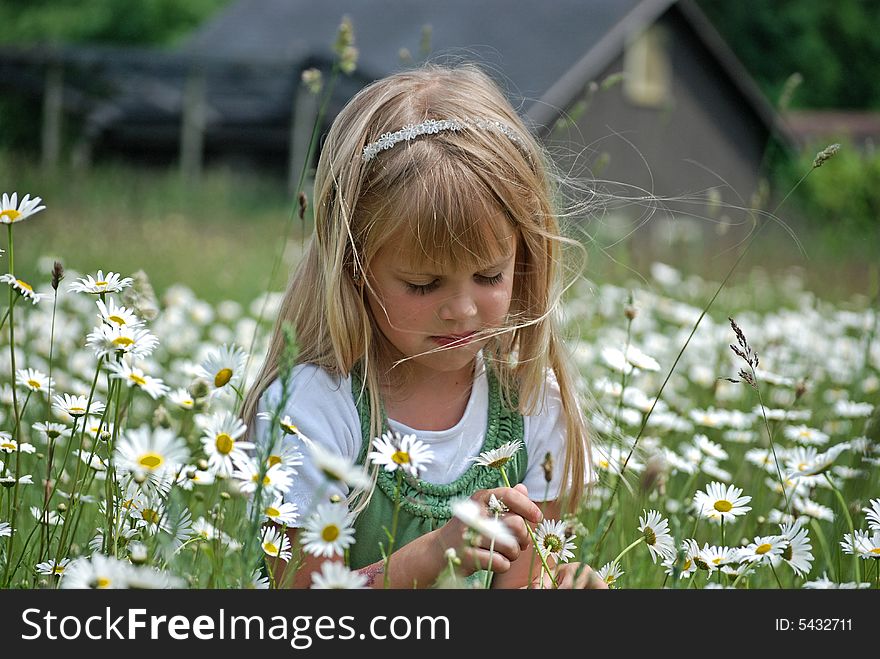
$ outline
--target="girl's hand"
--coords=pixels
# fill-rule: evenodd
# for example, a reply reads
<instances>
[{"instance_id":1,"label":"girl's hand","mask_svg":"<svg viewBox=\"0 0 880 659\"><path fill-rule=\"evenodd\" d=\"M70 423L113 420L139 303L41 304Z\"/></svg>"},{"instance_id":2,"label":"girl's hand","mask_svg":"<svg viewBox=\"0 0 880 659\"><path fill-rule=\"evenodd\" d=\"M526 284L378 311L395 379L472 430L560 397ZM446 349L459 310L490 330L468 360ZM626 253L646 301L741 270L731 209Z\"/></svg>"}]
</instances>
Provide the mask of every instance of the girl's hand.
<instances>
[{"instance_id":1,"label":"girl's hand","mask_svg":"<svg viewBox=\"0 0 880 659\"><path fill-rule=\"evenodd\" d=\"M489 501L492 494L504 504L508 510L497 518L506 525L515 539L514 543L497 538L493 546L490 538L480 536L474 546L465 539L468 528L461 520L454 517L438 531L440 542L444 550L453 547L462 562L461 568L469 574L477 570L490 568L494 573L503 573L509 570L512 563L519 558L520 553L531 547L531 540L525 525L525 520L535 523L541 522L542 516L540 508L529 499L527 489L522 483L512 488L502 487L476 491L471 497L484 511L487 518L494 518L494 514L489 512Z\"/></svg>"},{"instance_id":2,"label":"girl's hand","mask_svg":"<svg viewBox=\"0 0 880 659\"><path fill-rule=\"evenodd\" d=\"M559 589L608 589L608 584L593 571L588 565L574 562L560 565L555 568L554 573ZM544 573L534 579L531 588L553 589L549 575Z\"/></svg>"}]
</instances>

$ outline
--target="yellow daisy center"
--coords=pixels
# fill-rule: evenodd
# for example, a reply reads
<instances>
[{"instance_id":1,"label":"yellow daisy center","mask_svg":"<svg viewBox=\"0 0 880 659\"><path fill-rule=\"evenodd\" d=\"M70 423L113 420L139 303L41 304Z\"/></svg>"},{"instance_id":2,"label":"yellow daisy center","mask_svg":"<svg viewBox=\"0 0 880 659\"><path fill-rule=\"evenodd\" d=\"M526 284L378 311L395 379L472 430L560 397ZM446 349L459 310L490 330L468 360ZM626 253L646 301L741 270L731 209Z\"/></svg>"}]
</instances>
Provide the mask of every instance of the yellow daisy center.
<instances>
[{"instance_id":1,"label":"yellow daisy center","mask_svg":"<svg viewBox=\"0 0 880 659\"><path fill-rule=\"evenodd\" d=\"M96 589L104 589L109 587L111 583L110 579L103 577L97 577L93 583Z\"/></svg>"},{"instance_id":2,"label":"yellow daisy center","mask_svg":"<svg viewBox=\"0 0 880 659\"><path fill-rule=\"evenodd\" d=\"M68 408L68 412L73 416L80 416L85 414L86 410L82 407L78 407L74 406Z\"/></svg>"},{"instance_id":3,"label":"yellow daisy center","mask_svg":"<svg viewBox=\"0 0 880 659\"><path fill-rule=\"evenodd\" d=\"M224 386L229 383L233 375L232 369L228 368L222 368L215 376L214 383L217 388Z\"/></svg>"},{"instance_id":4,"label":"yellow daisy center","mask_svg":"<svg viewBox=\"0 0 880 659\"><path fill-rule=\"evenodd\" d=\"M782 558L789 561L793 558L793 546L789 543L783 551Z\"/></svg>"},{"instance_id":5,"label":"yellow daisy center","mask_svg":"<svg viewBox=\"0 0 880 659\"><path fill-rule=\"evenodd\" d=\"M329 543L335 541L339 537L340 533L338 526L331 524L325 527L324 527L321 533L321 536L324 541Z\"/></svg>"},{"instance_id":6,"label":"yellow daisy center","mask_svg":"<svg viewBox=\"0 0 880 659\"><path fill-rule=\"evenodd\" d=\"M217 451L222 454L225 455L229 454L233 449L234 445L234 440L226 433L221 433L216 436L215 444Z\"/></svg>"},{"instance_id":7,"label":"yellow daisy center","mask_svg":"<svg viewBox=\"0 0 880 659\"><path fill-rule=\"evenodd\" d=\"M298 427L291 423L292 424L280 423L281 427L284 432L288 434L298 434Z\"/></svg>"},{"instance_id":8,"label":"yellow daisy center","mask_svg":"<svg viewBox=\"0 0 880 659\"><path fill-rule=\"evenodd\" d=\"M0 443L0 449L11 451L12 451L16 450L16 446L14 443L8 442L2 442L4 443Z\"/></svg>"},{"instance_id":9,"label":"yellow daisy center","mask_svg":"<svg viewBox=\"0 0 880 659\"><path fill-rule=\"evenodd\" d=\"M267 460L267 463L270 468L278 464L281 464L282 460L280 456L276 455L270 455Z\"/></svg>"},{"instance_id":10,"label":"yellow daisy center","mask_svg":"<svg viewBox=\"0 0 880 659\"><path fill-rule=\"evenodd\" d=\"M159 524L160 516L158 512L152 509L147 509L142 510L142 518L147 521L153 524Z\"/></svg>"},{"instance_id":11,"label":"yellow daisy center","mask_svg":"<svg viewBox=\"0 0 880 659\"><path fill-rule=\"evenodd\" d=\"M765 543L760 545L755 549L755 554L762 555L770 551L772 547L769 543Z\"/></svg>"},{"instance_id":12,"label":"yellow daisy center","mask_svg":"<svg viewBox=\"0 0 880 659\"><path fill-rule=\"evenodd\" d=\"M264 545L265 552L271 555L278 555L279 551L278 547L272 542L265 542Z\"/></svg>"},{"instance_id":13,"label":"yellow daisy center","mask_svg":"<svg viewBox=\"0 0 880 659\"><path fill-rule=\"evenodd\" d=\"M562 541L559 537L554 534L550 534L545 536L543 540L543 546L547 549L552 553L558 552L562 547Z\"/></svg>"},{"instance_id":14,"label":"yellow daisy center","mask_svg":"<svg viewBox=\"0 0 880 659\"><path fill-rule=\"evenodd\" d=\"M732 503L726 500L719 500L714 503L714 508L719 512L725 513L731 511L732 507L733 507Z\"/></svg>"},{"instance_id":15,"label":"yellow daisy center","mask_svg":"<svg viewBox=\"0 0 880 659\"><path fill-rule=\"evenodd\" d=\"M115 315L113 315L108 317L108 321L109 320L119 325L125 325L126 321L122 317Z\"/></svg>"},{"instance_id":16,"label":"yellow daisy center","mask_svg":"<svg viewBox=\"0 0 880 659\"><path fill-rule=\"evenodd\" d=\"M717 557L711 560L716 565L720 564L721 560L721 557Z\"/></svg>"},{"instance_id":17,"label":"yellow daisy center","mask_svg":"<svg viewBox=\"0 0 880 659\"><path fill-rule=\"evenodd\" d=\"M33 292L33 288L26 282L22 280L18 279L16 281L20 286L28 291Z\"/></svg>"},{"instance_id":18,"label":"yellow daisy center","mask_svg":"<svg viewBox=\"0 0 880 659\"><path fill-rule=\"evenodd\" d=\"M406 464L410 464L410 457L408 453L404 451L396 451L391 455L391 460L395 463L399 465Z\"/></svg>"},{"instance_id":19,"label":"yellow daisy center","mask_svg":"<svg viewBox=\"0 0 880 659\"><path fill-rule=\"evenodd\" d=\"M502 456L488 463L489 468L499 468L505 465L510 459L510 457Z\"/></svg>"},{"instance_id":20,"label":"yellow daisy center","mask_svg":"<svg viewBox=\"0 0 880 659\"><path fill-rule=\"evenodd\" d=\"M41 382L31 379L27 381L27 384L32 387L37 389L41 388Z\"/></svg>"},{"instance_id":21,"label":"yellow daisy center","mask_svg":"<svg viewBox=\"0 0 880 659\"><path fill-rule=\"evenodd\" d=\"M130 346L135 342L132 338L124 336L116 338L112 340L112 344L119 346Z\"/></svg>"},{"instance_id":22,"label":"yellow daisy center","mask_svg":"<svg viewBox=\"0 0 880 659\"><path fill-rule=\"evenodd\" d=\"M687 572L690 568L692 563L691 559L687 559L683 567L683 571Z\"/></svg>"},{"instance_id":23,"label":"yellow daisy center","mask_svg":"<svg viewBox=\"0 0 880 659\"><path fill-rule=\"evenodd\" d=\"M657 539L656 535L654 531L651 527L645 527L643 533L645 540L647 544L652 546L656 543Z\"/></svg>"},{"instance_id":24,"label":"yellow daisy center","mask_svg":"<svg viewBox=\"0 0 880 659\"><path fill-rule=\"evenodd\" d=\"M142 386L146 385L146 379L137 375L133 373L129 375L129 379L136 383L137 385Z\"/></svg>"},{"instance_id":25,"label":"yellow daisy center","mask_svg":"<svg viewBox=\"0 0 880 659\"><path fill-rule=\"evenodd\" d=\"M600 459L599 462L599 466L604 469L608 469L610 465L608 461L604 459Z\"/></svg>"},{"instance_id":26,"label":"yellow daisy center","mask_svg":"<svg viewBox=\"0 0 880 659\"><path fill-rule=\"evenodd\" d=\"M0 212L0 217L5 217L9 218L10 222L14 222L22 215L19 211L15 209L8 209Z\"/></svg>"},{"instance_id":27,"label":"yellow daisy center","mask_svg":"<svg viewBox=\"0 0 880 659\"><path fill-rule=\"evenodd\" d=\"M280 515L280 511L277 509L271 506L270 506L265 509L265 514L270 517L275 517Z\"/></svg>"},{"instance_id":28,"label":"yellow daisy center","mask_svg":"<svg viewBox=\"0 0 880 659\"><path fill-rule=\"evenodd\" d=\"M57 566L53 566L52 570L53 574L61 574L65 571L65 567L61 565L55 565Z\"/></svg>"},{"instance_id":29,"label":"yellow daisy center","mask_svg":"<svg viewBox=\"0 0 880 659\"><path fill-rule=\"evenodd\" d=\"M880 556L880 547L873 547L869 552L869 553L874 554Z\"/></svg>"},{"instance_id":30,"label":"yellow daisy center","mask_svg":"<svg viewBox=\"0 0 880 659\"><path fill-rule=\"evenodd\" d=\"M96 281L94 285L103 287L108 285L108 282L106 281Z\"/></svg>"},{"instance_id":31,"label":"yellow daisy center","mask_svg":"<svg viewBox=\"0 0 880 659\"><path fill-rule=\"evenodd\" d=\"M153 470L164 464L164 457L156 453L147 453L140 457L138 461L138 464L148 469Z\"/></svg>"}]
</instances>

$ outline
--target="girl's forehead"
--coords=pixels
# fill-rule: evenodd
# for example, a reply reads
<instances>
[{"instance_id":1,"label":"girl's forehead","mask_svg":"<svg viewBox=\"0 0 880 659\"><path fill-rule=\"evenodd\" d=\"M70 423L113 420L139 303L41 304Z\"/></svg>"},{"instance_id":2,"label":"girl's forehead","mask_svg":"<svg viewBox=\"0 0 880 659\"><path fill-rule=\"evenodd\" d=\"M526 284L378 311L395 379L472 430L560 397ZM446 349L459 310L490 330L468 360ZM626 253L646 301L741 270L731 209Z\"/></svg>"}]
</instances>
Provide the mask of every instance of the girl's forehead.
<instances>
[{"instance_id":1,"label":"girl's forehead","mask_svg":"<svg viewBox=\"0 0 880 659\"><path fill-rule=\"evenodd\" d=\"M479 269L500 263L515 255L518 231L500 210L495 217L486 217L456 226L437 226L436 222L429 227L410 224L390 235L375 256L396 269L409 272L439 273L464 268Z\"/></svg>"}]
</instances>

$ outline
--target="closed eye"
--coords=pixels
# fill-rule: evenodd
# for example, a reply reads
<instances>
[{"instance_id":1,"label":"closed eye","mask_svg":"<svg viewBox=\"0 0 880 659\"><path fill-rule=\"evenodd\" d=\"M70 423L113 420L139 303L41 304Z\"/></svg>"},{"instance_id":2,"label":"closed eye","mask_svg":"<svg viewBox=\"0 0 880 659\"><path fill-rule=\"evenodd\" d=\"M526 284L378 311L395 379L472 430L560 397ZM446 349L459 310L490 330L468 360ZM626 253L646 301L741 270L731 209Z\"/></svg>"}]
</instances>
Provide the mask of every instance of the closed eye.
<instances>
[{"instance_id":1,"label":"closed eye","mask_svg":"<svg viewBox=\"0 0 880 659\"><path fill-rule=\"evenodd\" d=\"M409 282L405 282L408 289L414 293L420 295L425 295L434 291L440 286L440 280L436 279L427 284L414 284ZM503 280L503 272L498 273L490 276L479 274L474 275L475 280L482 285L493 286L500 284Z\"/></svg>"}]
</instances>

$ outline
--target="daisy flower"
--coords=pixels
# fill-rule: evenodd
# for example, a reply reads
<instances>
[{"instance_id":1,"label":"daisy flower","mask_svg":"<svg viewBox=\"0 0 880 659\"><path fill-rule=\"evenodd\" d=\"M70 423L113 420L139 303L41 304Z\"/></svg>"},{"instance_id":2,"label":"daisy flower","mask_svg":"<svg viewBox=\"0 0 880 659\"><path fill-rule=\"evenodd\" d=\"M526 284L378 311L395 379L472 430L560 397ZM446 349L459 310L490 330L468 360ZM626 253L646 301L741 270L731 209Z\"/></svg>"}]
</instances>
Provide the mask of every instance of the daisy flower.
<instances>
[{"instance_id":1,"label":"daisy flower","mask_svg":"<svg viewBox=\"0 0 880 659\"><path fill-rule=\"evenodd\" d=\"M868 582L856 583L857 582L838 583L830 580L827 575L827 572L823 572L822 577L816 580L804 583L803 587L806 589L847 589L870 588L871 584Z\"/></svg>"},{"instance_id":2,"label":"daisy flower","mask_svg":"<svg viewBox=\"0 0 880 659\"><path fill-rule=\"evenodd\" d=\"M640 525L637 529L642 533L651 555L652 562L656 563L658 555L662 559L673 558L676 553L674 540L668 530L668 520L662 518L661 514L657 511L643 511L645 514L639 518Z\"/></svg>"},{"instance_id":3,"label":"daisy flower","mask_svg":"<svg viewBox=\"0 0 880 659\"><path fill-rule=\"evenodd\" d=\"M112 326L133 328L141 326L143 323L132 311L123 306L117 306L114 300L111 297L106 304L102 299L95 300L99 310L99 318L105 323Z\"/></svg>"},{"instance_id":4,"label":"daisy flower","mask_svg":"<svg viewBox=\"0 0 880 659\"><path fill-rule=\"evenodd\" d=\"M32 454L36 452L36 448L31 443L19 443L15 440L7 433L0 433L0 452L9 453L18 452Z\"/></svg>"},{"instance_id":5,"label":"daisy flower","mask_svg":"<svg viewBox=\"0 0 880 659\"><path fill-rule=\"evenodd\" d=\"M706 543L694 560L698 567L711 573L723 566L733 564L738 562L738 550L734 548L720 546L711 546Z\"/></svg>"},{"instance_id":6,"label":"daisy flower","mask_svg":"<svg viewBox=\"0 0 880 659\"><path fill-rule=\"evenodd\" d=\"M251 442L240 440L247 428L241 419L227 411L222 413L214 414L206 424L201 442L208 459L209 469L215 473L225 476L231 476L234 470L234 460L247 461L248 457L245 449L253 449L255 445Z\"/></svg>"},{"instance_id":7,"label":"daisy flower","mask_svg":"<svg viewBox=\"0 0 880 659\"><path fill-rule=\"evenodd\" d=\"M740 561L747 561L751 563L757 563L763 561L768 561L773 562L773 559L781 557L784 549L788 544L785 538L781 536L758 536L750 543L740 551L739 557Z\"/></svg>"},{"instance_id":8,"label":"daisy flower","mask_svg":"<svg viewBox=\"0 0 880 659\"><path fill-rule=\"evenodd\" d=\"M46 442L60 438L69 436L70 429L63 424L51 422L37 422L32 425L32 428L38 432Z\"/></svg>"},{"instance_id":9,"label":"daisy flower","mask_svg":"<svg viewBox=\"0 0 880 659\"><path fill-rule=\"evenodd\" d=\"M660 364L652 357L643 352L639 349L632 345L628 345L625 355L626 360L631 366L644 371L660 371Z\"/></svg>"},{"instance_id":10,"label":"daisy flower","mask_svg":"<svg viewBox=\"0 0 880 659\"><path fill-rule=\"evenodd\" d=\"M132 589L144 590L163 589L180 589L185 585L185 581L177 577L149 566L142 566L136 567L132 566L128 582L128 587Z\"/></svg>"},{"instance_id":11,"label":"daisy flower","mask_svg":"<svg viewBox=\"0 0 880 659\"><path fill-rule=\"evenodd\" d=\"M695 572L698 566L696 560L700 552L699 544L694 539L686 539L682 542L681 549L683 553L683 562L679 565L678 555L662 560L662 564L665 568L666 575L674 576L676 569L678 569L679 578L682 579L689 577Z\"/></svg>"},{"instance_id":12,"label":"daisy flower","mask_svg":"<svg viewBox=\"0 0 880 659\"><path fill-rule=\"evenodd\" d=\"M185 388L179 388L166 395L166 399L181 409L186 410L192 410L195 405L195 401L189 391Z\"/></svg>"},{"instance_id":13,"label":"daisy flower","mask_svg":"<svg viewBox=\"0 0 880 659\"><path fill-rule=\"evenodd\" d=\"M127 430L123 438L117 440L115 451L115 463L120 470L131 473L138 477L146 477L148 482L154 487L160 486L165 479L173 478L179 468L188 462L189 452L184 441L173 430L162 428L152 429L144 424L140 428Z\"/></svg>"},{"instance_id":14,"label":"daisy flower","mask_svg":"<svg viewBox=\"0 0 880 659\"><path fill-rule=\"evenodd\" d=\"M480 505L472 499L460 499L450 502L452 514L470 528L488 540L515 543L516 541L508 527L500 520L484 516Z\"/></svg>"},{"instance_id":15,"label":"daisy flower","mask_svg":"<svg viewBox=\"0 0 880 659\"><path fill-rule=\"evenodd\" d=\"M793 522L780 522L781 536L785 542L780 558L786 562L799 576L804 576L809 573L814 558L811 552L811 546L807 529L803 528L804 518L798 518ZM771 558L774 565L779 560Z\"/></svg>"},{"instance_id":16,"label":"daisy flower","mask_svg":"<svg viewBox=\"0 0 880 659\"><path fill-rule=\"evenodd\" d=\"M16 370L16 383L32 392L40 392L48 394L48 389L55 386L54 380L49 378L46 374L34 369L27 368Z\"/></svg>"},{"instance_id":17,"label":"daisy flower","mask_svg":"<svg viewBox=\"0 0 880 659\"><path fill-rule=\"evenodd\" d=\"M261 540L261 546L266 555L281 559L286 562L292 557L291 544L289 539L286 534L283 536L278 528L267 526L262 529Z\"/></svg>"},{"instance_id":18,"label":"daisy flower","mask_svg":"<svg viewBox=\"0 0 880 659\"><path fill-rule=\"evenodd\" d=\"M367 577L358 572L351 570L341 563L333 561L325 561L322 564L320 573L316 571L312 573L312 589L366 589Z\"/></svg>"},{"instance_id":19,"label":"daisy flower","mask_svg":"<svg viewBox=\"0 0 880 659\"><path fill-rule=\"evenodd\" d=\"M353 517L344 504L323 503L318 505L317 510L310 516L301 532L301 543L305 552L315 556L324 556L329 558L337 555L342 556L345 550L354 543Z\"/></svg>"},{"instance_id":20,"label":"daisy flower","mask_svg":"<svg viewBox=\"0 0 880 659\"><path fill-rule=\"evenodd\" d=\"M96 356L98 357L128 354L138 358L148 357L158 345L158 340L149 330L135 327L110 325L105 324L95 328L86 336L86 345L94 350Z\"/></svg>"},{"instance_id":21,"label":"daisy flower","mask_svg":"<svg viewBox=\"0 0 880 659\"><path fill-rule=\"evenodd\" d=\"M362 467L354 464L346 458L338 454L327 451L317 444L313 442L309 447L311 456L316 467L328 481L342 483L356 489L368 489L371 485L371 479Z\"/></svg>"},{"instance_id":22,"label":"daisy flower","mask_svg":"<svg viewBox=\"0 0 880 659\"><path fill-rule=\"evenodd\" d=\"M870 508L868 507L862 508L862 511L866 513L866 518L870 528L874 531L880 530L880 498L870 500Z\"/></svg>"},{"instance_id":23,"label":"daisy flower","mask_svg":"<svg viewBox=\"0 0 880 659\"><path fill-rule=\"evenodd\" d=\"M132 285L133 279L129 277L121 278L118 273L108 272L105 276L102 270L98 270L96 277L88 276L80 279L69 286L68 290L74 292L80 292L99 295L109 293L117 293Z\"/></svg>"},{"instance_id":24,"label":"daisy flower","mask_svg":"<svg viewBox=\"0 0 880 659\"><path fill-rule=\"evenodd\" d=\"M31 199L28 193L22 198L19 204L17 195L14 191L10 197L7 193L3 193L0 203L0 223L7 224L11 224L22 221L46 208L40 205L42 200L39 196Z\"/></svg>"},{"instance_id":25,"label":"daisy flower","mask_svg":"<svg viewBox=\"0 0 880 659\"><path fill-rule=\"evenodd\" d=\"M230 474L233 478L239 480L239 490L243 493L252 494L256 492L257 486L262 477L262 490L263 496L274 496L281 495L288 491L292 484L292 478L293 472L278 465L274 465L263 472L252 458L238 459L235 462L236 469Z\"/></svg>"},{"instance_id":26,"label":"daisy flower","mask_svg":"<svg viewBox=\"0 0 880 659\"><path fill-rule=\"evenodd\" d=\"M605 364L613 370L627 374L631 373L634 367L628 362L622 350L611 347L604 347L601 352L601 357Z\"/></svg>"},{"instance_id":27,"label":"daisy flower","mask_svg":"<svg viewBox=\"0 0 880 659\"><path fill-rule=\"evenodd\" d=\"M33 517L38 521L44 524L55 526L62 524L64 520L63 516L56 511L45 511L37 506L31 506L30 511Z\"/></svg>"},{"instance_id":28,"label":"daisy flower","mask_svg":"<svg viewBox=\"0 0 880 659\"><path fill-rule=\"evenodd\" d=\"M709 440L707 436L703 434L694 435L693 441L695 446L704 454L709 457L719 460L723 460L728 458L728 453L718 444Z\"/></svg>"},{"instance_id":29,"label":"daisy flower","mask_svg":"<svg viewBox=\"0 0 880 659\"><path fill-rule=\"evenodd\" d=\"M598 576L602 579L611 587L613 587L619 579L625 573L621 568L617 560L616 559L605 565L597 572Z\"/></svg>"},{"instance_id":30,"label":"daisy flower","mask_svg":"<svg viewBox=\"0 0 880 659\"><path fill-rule=\"evenodd\" d=\"M295 475L297 472L296 467L302 465L303 454L298 451L298 447L289 439L285 437L280 437L269 447L268 454L265 459L267 466L271 467L277 465L281 466Z\"/></svg>"},{"instance_id":31,"label":"daisy flower","mask_svg":"<svg viewBox=\"0 0 880 659\"><path fill-rule=\"evenodd\" d=\"M796 426L786 426L783 431L786 438L800 444L815 445L824 444L829 441L829 435L819 430L802 425Z\"/></svg>"},{"instance_id":32,"label":"daisy flower","mask_svg":"<svg viewBox=\"0 0 880 659\"><path fill-rule=\"evenodd\" d=\"M745 505L751 500L751 496L741 496L742 490L731 485L727 486L719 482L711 482L705 492L699 491L694 495L694 504L699 514L713 521L719 522L723 520L732 521L738 516L743 515L752 508Z\"/></svg>"},{"instance_id":33,"label":"daisy flower","mask_svg":"<svg viewBox=\"0 0 880 659\"><path fill-rule=\"evenodd\" d=\"M876 531L872 534L867 531L857 530L852 534L844 534L844 540L840 544L844 553L858 555L864 559L880 559L880 531Z\"/></svg>"},{"instance_id":34,"label":"daisy flower","mask_svg":"<svg viewBox=\"0 0 880 659\"><path fill-rule=\"evenodd\" d=\"M31 301L35 306L42 298L44 294L35 293L31 285L25 281L18 279L12 274L4 274L0 276L0 282L6 283L14 289L22 297Z\"/></svg>"},{"instance_id":35,"label":"daisy flower","mask_svg":"<svg viewBox=\"0 0 880 659\"><path fill-rule=\"evenodd\" d=\"M134 570L133 566L123 561L97 553L89 557L81 557L74 560L66 566L59 584L61 589L123 589L128 587Z\"/></svg>"},{"instance_id":36,"label":"daisy flower","mask_svg":"<svg viewBox=\"0 0 880 659\"><path fill-rule=\"evenodd\" d=\"M51 559L45 562L41 562L35 566L35 569L38 574L45 575L60 576L64 573L66 568L70 564L70 559L65 558L56 563L55 559Z\"/></svg>"},{"instance_id":37,"label":"daisy flower","mask_svg":"<svg viewBox=\"0 0 880 659\"><path fill-rule=\"evenodd\" d=\"M385 471L394 472L399 468L417 478L420 472L425 470L434 457L433 451L413 434L401 436L397 431L392 432L386 432L379 438L373 439L372 443L376 450L369 453L368 458L374 464L384 466Z\"/></svg>"},{"instance_id":38,"label":"daisy flower","mask_svg":"<svg viewBox=\"0 0 880 659\"><path fill-rule=\"evenodd\" d=\"M477 465L493 468L500 469L510 461L524 444L521 440L515 440L504 444L495 449L487 451L481 452L478 457L472 459Z\"/></svg>"},{"instance_id":39,"label":"daisy flower","mask_svg":"<svg viewBox=\"0 0 880 659\"><path fill-rule=\"evenodd\" d=\"M112 362L107 366L111 372L110 378L123 380L128 387L136 386L145 392L155 400L163 396L170 388L160 380L145 374L141 369L130 366L124 362Z\"/></svg>"},{"instance_id":40,"label":"daisy flower","mask_svg":"<svg viewBox=\"0 0 880 659\"><path fill-rule=\"evenodd\" d=\"M298 508L296 504L288 502L284 502L282 496L277 496L274 501L263 509L263 521L270 520L281 526L293 527L298 518Z\"/></svg>"},{"instance_id":41,"label":"daisy flower","mask_svg":"<svg viewBox=\"0 0 880 659\"><path fill-rule=\"evenodd\" d=\"M11 527L10 523L4 522L0 522L0 537L7 537L11 535Z\"/></svg>"},{"instance_id":42,"label":"daisy flower","mask_svg":"<svg viewBox=\"0 0 880 659\"><path fill-rule=\"evenodd\" d=\"M575 556L571 550L576 549L574 542L575 536L566 536L566 527L565 522L558 520L543 520L535 531L536 545L545 559L553 558L558 562L567 562Z\"/></svg>"},{"instance_id":43,"label":"daisy flower","mask_svg":"<svg viewBox=\"0 0 880 659\"><path fill-rule=\"evenodd\" d=\"M247 355L244 350L234 345L224 345L218 349L210 352L207 358L197 367L198 376L205 378L217 392L227 387L233 389L239 385L243 378Z\"/></svg>"}]
</instances>

